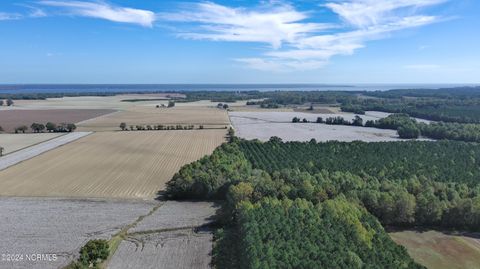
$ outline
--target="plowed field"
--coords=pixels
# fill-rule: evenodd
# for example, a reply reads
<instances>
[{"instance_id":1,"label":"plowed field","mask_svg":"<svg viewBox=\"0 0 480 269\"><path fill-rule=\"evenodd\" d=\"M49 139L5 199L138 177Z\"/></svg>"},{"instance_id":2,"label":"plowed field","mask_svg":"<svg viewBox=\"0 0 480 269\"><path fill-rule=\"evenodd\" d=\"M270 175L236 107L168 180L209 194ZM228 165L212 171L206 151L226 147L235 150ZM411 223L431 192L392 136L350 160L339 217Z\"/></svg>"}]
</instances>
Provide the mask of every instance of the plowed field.
<instances>
[{"instance_id":1,"label":"plowed field","mask_svg":"<svg viewBox=\"0 0 480 269\"><path fill-rule=\"evenodd\" d=\"M103 197L152 199L156 197L158 191L163 189L165 184L184 164L192 162L210 153L225 140L226 130L183 130L179 131L146 131L104 132L96 133L11 167L0 172L0 196L39 196L68 197Z\"/></svg>"}]
</instances>

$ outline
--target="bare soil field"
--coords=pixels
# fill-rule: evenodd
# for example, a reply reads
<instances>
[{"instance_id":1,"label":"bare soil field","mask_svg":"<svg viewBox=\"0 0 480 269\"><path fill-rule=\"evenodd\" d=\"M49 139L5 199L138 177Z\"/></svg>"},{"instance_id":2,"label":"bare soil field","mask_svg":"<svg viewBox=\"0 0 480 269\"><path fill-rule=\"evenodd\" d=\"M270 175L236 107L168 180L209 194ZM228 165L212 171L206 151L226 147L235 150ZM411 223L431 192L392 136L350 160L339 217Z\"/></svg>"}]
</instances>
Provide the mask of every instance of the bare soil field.
<instances>
[{"instance_id":1,"label":"bare soil field","mask_svg":"<svg viewBox=\"0 0 480 269\"><path fill-rule=\"evenodd\" d=\"M213 216L218 208L213 203L203 202L185 202L167 201L158 208L153 214L146 217L135 227L131 228L127 234L127 239L122 242L109 264L107 268L159 268L163 269L176 268L210 268L213 235L209 229L202 229L201 227L211 222Z\"/></svg>"},{"instance_id":2,"label":"bare soil field","mask_svg":"<svg viewBox=\"0 0 480 269\"><path fill-rule=\"evenodd\" d=\"M419 263L429 268L440 269L474 269L479 268L480 262L480 234L464 235L453 235L435 231L420 232L414 231L403 231L399 232L390 233L390 235L395 242L407 248L409 254Z\"/></svg>"},{"instance_id":3,"label":"bare soil field","mask_svg":"<svg viewBox=\"0 0 480 269\"><path fill-rule=\"evenodd\" d=\"M319 141L326 141L335 140L348 142L358 140L369 142L388 141L398 141L399 139L396 131L362 127L308 123L291 123L291 119L296 116L302 118L306 118L311 121L315 121L319 115L305 113L267 112L259 113L249 112L231 112L229 115L238 137L249 139L258 139L262 141L268 141L271 136L277 136L281 138L285 141L308 141L313 138ZM341 114L346 119L353 118L354 114ZM371 116L366 116L364 120L371 119L375 119ZM321 114L324 119L331 114ZM333 114L332 116L339 114Z\"/></svg>"},{"instance_id":4,"label":"bare soil field","mask_svg":"<svg viewBox=\"0 0 480 269\"><path fill-rule=\"evenodd\" d=\"M206 127L223 127L230 124L227 112L224 110L215 108L191 106L182 106L171 108L157 108L153 105L147 106L137 106L83 122L78 125L80 131L108 131L119 130L119 124L124 122L128 125L155 125L159 124L168 125L185 124L203 125Z\"/></svg>"},{"instance_id":5,"label":"bare soil field","mask_svg":"<svg viewBox=\"0 0 480 269\"><path fill-rule=\"evenodd\" d=\"M51 109L47 110L0 110L0 124L6 132L14 132L14 129L19 126L24 125L28 127L34 122L46 124L47 122L60 123L66 122L69 123L75 123L100 116L106 114L114 112L113 110L103 109Z\"/></svg>"},{"instance_id":6,"label":"bare soil field","mask_svg":"<svg viewBox=\"0 0 480 269\"><path fill-rule=\"evenodd\" d=\"M51 198L0 198L0 232L2 236L0 243L0 253L5 254L23 254L23 261L8 261L0 260L0 268L7 268L11 269L22 268L37 269L62 268L78 257L79 249L90 239L108 239L123 228L136 221L139 216L147 214L158 202L88 200L57 199ZM33 254L57 254L57 261L28 261L26 255Z\"/></svg>"},{"instance_id":7,"label":"bare soil field","mask_svg":"<svg viewBox=\"0 0 480 269\"><path fill-rule=\"evenodd\" d=\"M4 155L8 154L21 149L49 140L62 135L64 135L60 133L31 133L27 134L0 134L0 146L4 148Z\"/></svg>"},{"instance_id":8,"label":"bare soil field","mask_svg":"<svg viewBox=\"0 0 480 269\"><path fill-rule=\"evenodd\" d=\"M226 130L182 130L180 131L146 131L104 132L96 133L11 167L0 172L0 195L7 196L93 197L106 197L151 199L156 197L158 191L163 189L165 184L184 164L192 162L210 153L219 145L225 141Z\"/></svg>"}]
</instances>

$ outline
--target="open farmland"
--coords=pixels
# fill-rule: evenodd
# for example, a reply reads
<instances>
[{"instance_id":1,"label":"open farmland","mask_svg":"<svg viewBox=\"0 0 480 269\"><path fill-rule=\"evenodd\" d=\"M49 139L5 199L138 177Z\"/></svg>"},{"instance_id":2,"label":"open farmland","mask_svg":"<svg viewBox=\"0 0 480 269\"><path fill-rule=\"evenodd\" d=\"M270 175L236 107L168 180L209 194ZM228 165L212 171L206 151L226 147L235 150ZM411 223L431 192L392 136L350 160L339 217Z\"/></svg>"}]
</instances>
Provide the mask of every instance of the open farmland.
<instances>
[{"instance_id":1,"label":"open farmland","mask_svg":"<svg viewBox=\"0 0 480 269\"><path fill-rule=\"evenodd\" d=\"M66 197L112 197L150 199L156 197L158 191L163 189L165 184L182 165L196 160L211 152L224 141L226 130L191 130L187 131L104 132L96 133L11 167L0 172L0 195L7 196L43 196Z\"/></svg>"},{"instance_id":2,"label":"open farmland","mask_svg":"<svg viewBox=\"0 0 480 269\"><path fill-rule=\"evenodd\" d=\"M33 145L30 147L22 149L12 153L5 156L0 157L0 170L2 170L32 158L41 154L81 138L90 134L90 132L76 132L72 133L69 133L65 135L54 138L44 142Z\"/></svg>"},{"instance_id":3,"label":"open farmland","mask_svg":"<svg viewBox=\"0 0 480 269\"><path fill-rule=\"evenodd\" d=\"M113 112L113 110L103 109L58 109L28 110L17 109L13 110L0 110L0 124L6 132L13 132L16 127L23 125L28 127L34 122L46 124L47 122L60 123L77 123L89 119Z\"/></svg>"},{"instance_id":4,"label":"open farmland","mask_svg":"<svg viewBox=\"0 0 480 269\"><path fill-rule=\"evenodd\" d=\"M84 109L121 109L133 106L139 104L155 103L159 99L168 99L168 96L172 97L181 98L185 97L185 95L176 93L150 93L146 94L124 94L112 96L82 96L74 97L52 98L48 98L44 100L16 100L14 106L10 107L4 107L3 109L13 110L22 109ZM135 100L133 99L151 100L138 102L125 102L122 100Z\"/></svg>"},{"instance_id":5,"label":"open farmland","mask_svg":"<svg viewBox=\"0 0 480 269\"><path fill-rule=\"evenodd\" d=\"M435 231L419 232L413 231L391 232L390 235L395 242L406 247L410 255L417 262L429 268L442 269L474 269L479 268L480 262L480 234L462 235L455 235L447 234Z\"/></svg>"},{"instance_id":6,"label":"open farmland","mask_svg":"<svg viewBox=\"0 0 480 269\"><path fill-rule=\"evenodd\" d=\"M158 202L151 202L91 200L81 200L46 198L0 198L1 205L0 210L0 231L2 235L0 242L0 253L5 254L56 254L58 259L54 261L45 261L29 262L24 255L23 261L10 262L6 261L0 261L0 268L7 268L11 269L20 268L40 269L51 268L62 268L77 257L80 248L89 240L98 238L107 240L123 228L137 220L139 216L146 215Z\"/></svg>"},{"instance_id":7,"label":"open farmland","mask_svg":"<svg viewBox=\"0 0 480 269\"><path fill-rule=\"evenodd\" d=\"M153 105L147 106L136 106L131 108L83 122L79 124L79 130L86 131L105 131L118 130L120 123L124 122L128 125L155 125L159 124L168 125L184 124L203 125L206 127L223 127L229 124L228 114L225 110L215 108L192 106L182 106L170 108L157 108Z\"/></svg>"},{"instance_id":8,"label":"open farmland","mask_svg":"<svg viewBox=\"0 0 480 269\"><path fill-rule=\"evenodd\" d=\"M128 231L126 240L122 241L118 249L109 264L108 268L150 268L155 269L182 268L210 268L213 235L208 229L201 229L201 227L210 223L215 212L218 208L213 203L203 202L183 202L167 201L152 214L146 217L139 223Z\"/></svg>"},{"instance_id":9,"label":"open farmland","mask_svg":"<svg viewBox=\"0 0 480 269\"><path fill-rule=\"evenodd\" d=\"M52 139L59 136L64 135L61 133L30 133L28 134L0 134L0 146L4 148L4 154L8 154L21 149Z\"/></svg>"},{"instance_id":10,"label":"open farmland","mask_svg":"<svg viewBox=\"0 0 480 269\"><path fill-rule=\"evenodd\" d=\"M398 141L399 139L396 131L390 130L372 128L351 126L318 124L314 123L291 123L291 119L296 116L302 118L306 118L311 121L315 121L318 116L323 117L342 116L349 121L355 114L318 114L318 115L307 113L285 112L231 112L229 115L238 137L249 139L258 139L262 141L267 141L273 136L277 136L281 138L285 141L308 141L313 138L319 141L326 141L335 140L348 142L358 140L369 142L390 141ZM364 120L375 119L379 119L373 116L363 116Z\"/></svg>"}]
</instances>

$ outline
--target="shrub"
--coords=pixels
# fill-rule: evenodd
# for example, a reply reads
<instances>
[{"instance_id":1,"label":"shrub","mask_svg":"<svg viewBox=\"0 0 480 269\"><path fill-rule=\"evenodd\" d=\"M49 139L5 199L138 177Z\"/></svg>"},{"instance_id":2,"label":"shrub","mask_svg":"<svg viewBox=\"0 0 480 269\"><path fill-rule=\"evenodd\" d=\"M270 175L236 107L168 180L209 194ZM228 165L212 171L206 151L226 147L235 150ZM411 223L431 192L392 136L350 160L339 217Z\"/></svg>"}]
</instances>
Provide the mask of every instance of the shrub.
<instances>
[{"instance_id":1,"label":"shrub","mask_svg":"<svg viewBox=\"0 0 480 269\"><path fill-rule=\"evenodd\" d=\"M81 248L79 262L84 265L89 266L96 266L100 262L108 258L110 252L109 248L108 241L101 239L92 240L88 241L86 245Z\"/></svg>"}]
</instances>

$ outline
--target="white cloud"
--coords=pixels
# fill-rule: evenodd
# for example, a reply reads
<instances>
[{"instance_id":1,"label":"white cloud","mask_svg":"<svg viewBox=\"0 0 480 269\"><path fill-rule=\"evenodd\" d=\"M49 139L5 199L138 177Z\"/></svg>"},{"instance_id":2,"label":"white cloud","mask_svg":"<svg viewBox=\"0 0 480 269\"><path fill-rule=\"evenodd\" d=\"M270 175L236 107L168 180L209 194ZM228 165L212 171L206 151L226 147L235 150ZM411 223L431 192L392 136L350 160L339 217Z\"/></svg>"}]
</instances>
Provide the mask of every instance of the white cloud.
<instances>
[{"instance_id":1,"label":"white cloud","mask_svg":"<svg viewBox=\"0 0 480 269\"><path fill-rule=\"evenodd\" d=\"M29 15L29 17L34 18L40 18L45 17L48 15L41 9L32 9L32 10Z\"/></svg>"},{"instance_id":2,"label":"white cloud","mask_svg":"<svg viewBox=\"0 0 480 269\"><path fill-rule=\"evenodd\" d=\"M371 0L332 0L319 8L327 8L348 24L347 26L328 23L311 22L311 12L304 12L298 11L293 7L280 1L274 1L269 4L255 8L233 8L209 2L194 4L177 13L163 13L158 16L160 20L190 23L187 31L178 33L178 37L190 39L201 39L217 41L255 42L270 44L272 49L259 57L244 58L235 60L257 70L275 71L317 69L326 65L333 56L340 55L352 55L357 50L366 46L368 41L386 38L396 31L430 24L441 20L436 16L418 14L421 8L440 4L449 0L391 0L387 1ZM192 22L198 27L191 27Z\"/></svg>"},{"instance_id":3,"label":"white cloud","mask_svg":"<svg viewBox=\"0 0 480 269\"><path fill-rule=\"evenodd\" d=\"M21 19L23 16L20 14L16 13L12 13L0 12L0 21L7 20L14 20Z\"/></svg>"},{"instance_id":4,"label":"white cloud","mask_svg":"<svg viewBox=\"0 0 480 269\"><path fill-rule=\"evenodd\" d=\"M108 20L116 22L137 24L146 27L152 27L155 20L155 15L152 11L146 10L115 6L102 2L71 1L65 1L45 0L43 1L39 1L39 3L46 6L64 8L71 14L73 15L97 18Z\"/></svg>"},{"instance_id":5,"label":"white cloud","mask_svg":"<svg viewBox=\"0 0 480 269\"><path fill-rule=\"evenodd\" d=\"M277 49L281 47L283 43L293 43L297 40L309 34L325 30L334 27L332 24L324 23L311 23L299 22L308 18L307 14L297 11L289 5L285 4L269 5L256 10L241 8L233 8L224 6L210 2L203 2L194 4L186 10L176 13L163 13L158 15L158 19L169 21L200 23L200 27L194 31L189 31L179 34L180 37L191 39L204 39L216 41L232 41L269 43L273 48Z\"/></svg>"},{"instance_id":6,"label":"white cloud","mask_svg":"<svg viewBox=\"0 0 480 269\"><path fill-rule=\"evenodd\" d=\"M324 5L329 8L347 22L353 26L362 28L391 22L397 20L401 16L414 12L419 8L436 5L447 1L445 0L390 0L386 1L372 0L349 0L351 1L335 2L328 3Z\"/></svg>"}]
</instances>

